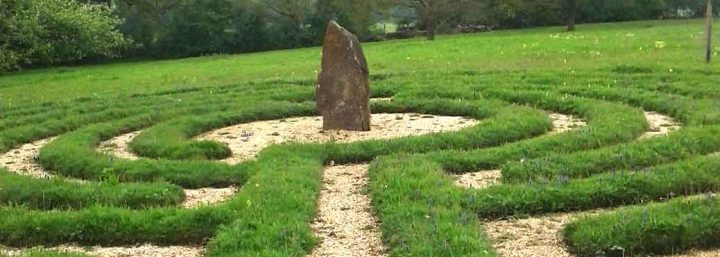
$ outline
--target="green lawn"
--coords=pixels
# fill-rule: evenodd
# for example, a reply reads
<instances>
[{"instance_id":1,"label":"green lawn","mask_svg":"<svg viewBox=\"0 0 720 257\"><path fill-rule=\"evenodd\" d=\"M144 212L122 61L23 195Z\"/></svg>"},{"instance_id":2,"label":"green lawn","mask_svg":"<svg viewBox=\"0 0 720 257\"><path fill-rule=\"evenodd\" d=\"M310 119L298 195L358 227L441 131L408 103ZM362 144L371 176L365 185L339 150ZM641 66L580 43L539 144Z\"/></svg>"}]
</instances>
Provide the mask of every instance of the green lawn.
<instances>
[{"instance_id":1,"label":"green lawn","mask_svg":"<svg viewBox=\"0 0 720 257\"><path fill-rule=\"evenodd\" d=\"M703 56L703 24L701 20L679 20L675 21L649 21L609 24L582 25L577 32L567 33L560 27L523 30L501 31L479 34L444 36L435 41L427 41L422 38L363 44L373 74L468 70L484 72L499 71L531 71L570 72L584 70L608 69L621 64L641 66L664 71L713 70L716 64L710 67L698 65ZM181 88L229 85L249 81L279 79L314 79L319 68L320 48L301 49L238 55L217 56L161 61L152 61L26 71L13 74L5 74L0 77L0 103L9 104L27 101L54 101L89 96L105 97L120 94L145 93ZM663 48L656 48L657 41L665 42Z\"/></svg>"},{"instance_id":2,"label":"green lawn","mask_svg":"<svg viewBox=\"0 0 720 257\"><path fill-rule=\"evenodd\" d=\"M567 249L579 256L612 255L641 256L720 248L720 199L712 194L720 189L720 94L718 65L703 63L703 22L697 19L582 25L577 32L567 33L558 27L439 37L435 42L418 39L363 44L370 63L374 97L392 97L392 101L373 102L372 112L403 113L410 112L471 117L483 121L465 130L389 140L371 140L352 143L301 144L295 143L267 146L255 160L232 165L216 161L232 154L230 147L217 142L192 140L206 131L246 122L315 115L314 81L320 60L320 48L313 48L250 54L24 71L0 76L0 153L14 152L23 144L58 136L31 158L57 177L87 180L80 185L64 179L41 179L18 175L0 167L0 247L46 247L64 244L119 246L146 244L165 245L207 245L207 256L306 256L319 243L311 228L322 183L324 164L370 163L368 190L389 256L499 256L480 223L501 219L609 208L614 210L596 216L575 218L560 233ZM194 209L179 208L186 189L232 186L241 187L238 193L225 203ZM119 159L96 150L100 142L134 131L141 131L130 143L131 150L144 158L134 160ZM501 169L501 184L474 190L455 186L450 175ZM657 112L677 120L683 128L666 136L640 139L650 128L643 111ZM587 126L556 134L548 134L552 128L549 111L585 119ZM38 249L28 256L46 256L55 254Z\"/></svg>"}]
</instances>

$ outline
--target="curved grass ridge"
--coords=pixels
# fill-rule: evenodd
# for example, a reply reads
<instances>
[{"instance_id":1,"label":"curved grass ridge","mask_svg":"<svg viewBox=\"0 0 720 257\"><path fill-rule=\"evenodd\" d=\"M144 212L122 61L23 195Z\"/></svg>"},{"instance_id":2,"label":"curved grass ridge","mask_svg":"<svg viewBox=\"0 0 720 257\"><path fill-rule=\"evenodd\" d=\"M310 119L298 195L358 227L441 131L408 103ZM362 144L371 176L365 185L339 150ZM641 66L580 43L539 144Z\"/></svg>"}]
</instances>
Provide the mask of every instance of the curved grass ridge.
<instances>
[{"instance_id":1,"label":"curved grass ridge","mask_svg":"<svg viewBox=\"0 0 720 257\"><path fill-rule=\"evenodd\" d=\"M210 243L210 255L254 255L259 252L275 249L271 255L296 256L310 247L313 241L309 228L309 223L314 213L314 200L319 190L319 174L322 163L332 160L351 160L350 155L363 153L363 158L371 158L379 154L406 151L420 151L477 145L495 145L528 137L548 131L549 121L543 113L522 107L511 107L496 112L491 110L503 105L498 102L420 101L403 105L394 101L386 105L386 110L434 111L438 114L470 115L479 118L502 113L511 115L497 116L473 128L460 132L436 135L452 141L457 145L444 143L429 136L348 144L304 145L287 145L272 147L263 151L257 161L244 163L240 165L257 171L235 199L219 206L197 210L155 209L132 211L109 207L93 207L76 211L52 212L36 212L24 209L11 208L0 211L9 218L0 226L7 229L0 233L4 245L50 245L68 242L115 245L149 242L157 244L195 243L212 236L214 231L222 224L230 224L218 233ZM64 135L42 150L45 154L65 148L74 151L66 161L77 167L108 159L105 155L89 153L100 140L150 123L143 116L109 124L98 124ZM476 140L466 140L469 136L500 133L517 127L513 120L531 118L536 121L513 133L508 133L501 137L481 137ZM91 224L101 224L109 219L118 219L124 222L117 227L87 227ZM256 235L258 242L236 237L237 233ZM283 222L278 224L277 213L281 209L289 214ZM84 175L99 176L91 169L86 167ZM40 159L61 160L51 154ZM35 230L28 226L36 228L54 227L53 230ZM415 143L423 148L407 148ZM150 161L147 163L166 163L169 161ZM129 180L123 174L119 172L121 180ZM142 181L155 178L136 177ZM294 197L288 198L288 192L293 192ZM161 177L172 182L172 177ZM139 235L132 237L127 236L134 233ZM268 242L278 242L269 246Z\"/></svg>"},{"instance_id":2,"label":"curved grass ridge","mask_svg":"<svg viewBox=\"0 0 720 257\"><path fill-rule=\"evenodd\" d=\"M216 128L263 119L277 119L295 116L307 116L315 114L315 106L309 103L295 104L283 102L271 102L269 103L258 103L248 105L244 108L235 109L231 112L225 111L216 114L187 117L169 120L155 125L144 131L132 140L129 145L131 149L140 156L176 160L215 160L227 158L232 154L229 148L221 143L210 141L201 141L189 140L194 136L206 131Z\"/></svg>"},{"instance_id":3,"label":"curved grass ridge","mask_svg":"<svg viewBox=\"0 0 720 257\"><path fill-rule=\"evenodd\" d=\"M125 183L121 184L111 182L89 183L80 183L58 179L35 179L10 173L0 168L0 205L21 206L34 209L47 210L78 209L101 204L107 206L125 207L133 209L143 209L151 207L177 206L182 202L184 195L181 187L166 183Z\"/></svg>"},{"instance_id":4,"label":"curved grass ridge","mask_svg":"<svg viewBox=\"0 0 720 257\"><path fill-rule=\"evenodd\" d=\"M700 158L678 163L673 162L714 151L716 127L702 127L685 129L669 138L661 138L620 146L611 146L634 139L648 126L638 111L627 108L618 110L600 109L597 101L576 99L571 96L547 92L521 93L494 90L483 94L497 96L504 100L530 103L556 111L578 114L590 121L590 125L586 128L609 140L592 142L584 148L537 148L552 137L559 141L577 134L582 139L582 130L510 144L494 149L462 151L381 158L376 161L385 165L372 166L371 174L381 174L373 178L373 199L393 199L375 201L382 222L386 240L397 255L428 256L438 253L423 246L451 245L456 248L448 248L444 255L459 254L453 250L463 249L464 245L448 243L457 236L470 234L465 231L477 225L467 223L467 212L485 218L499 218L516 215L536 214L563 211L592 209L600 207L625 205L717 190L715 169L710 169L713 165L699 166ZM567 164L577 161L578 168L574 169L562 162L547 170L567 172L577 171L575 176L555 176L551 173L526 171L527 177L520 176L505 178L522 184L514 185L502 185L483 190L464 190L464 194L453 191L447 180L437 175L437 170L442 168L450 172L458 172L497 167L508 161L550 155L549 162L567 157ZM647 150L628 160L606 166L620 168L631 163L648 166L667 163L673 164L641 170L622 171L597 169L588 171L581 169L593 165L590 158L628 148L638 151ZM483 248L464 253L470 256L492 255L491 249ZM438 230L439 224L428 222L428 218L441 217L446 227L442 235ZM706 105L692 113L713 112L715 107ZM670 149L656 153L651 150L657 147L677 146L681 148ZM698 121L688 118L691 123L712 123L711 119L702 119ZM517 145L523 145L530 151L513 150ZM439 214L441 210L454 210L458 205L463 207L456 211ZM484 242L483 235L475 235L476 242ZM597 252L595 248L584 251L589 255ZM598 148L592 152L571 152ZM442 195L441 201L434 200L436 195ZM594 113L596 121L592 116L591 108L596 108ZM607 157L598 162L611 162ZM420 168L414 163L425 163ZM680 156L669 157L677 152ZM585 105L576 105L585 101ZM712 113L703 117L712 117ZM428 159L436 161L428 163Z\"/></svg>"},{"instance_id":5,"label":"curved grass ridge","mask_svg":"<svg viewBox=\"0 0 720 257\"><path fill-rule=\"evenodd\" d=\"M712 194L692 198L674 200L664 203L657 203L641 206L624 208L609 214L605 214L593 217L585 217L574 221L567 225L562 232L565 241L571 250L579 256L595 256L599 253L603 253L608 256L639 256L651 254L675 254L694 249L704 249L717 247L720 241L720 200Z\"/></svg>"},{"instance_id":6,"label":"curved grass ridge","mask_svg":"<svg viewBox=\"0 0 720 257\"><path fill-rule=\"evenodd\" d=\"M705 126L685 128L664 138L657 138L613 146L590 151L567 154L554 154L539 158L527 160L522 162L516 161L505 164L502 169L504 182L513 183L521 183L529 181L551 181L561 178L584 178L592 175L614 170L642 170L648 167L664 164L720 151L720 126Z\"/></svg>"},{"instance_id":7,"label":"curved grass ridge","mask_svg":"<svg viewBox=\"0 0 720 257\"><path fill-rule=\"evenodd\" d=\"M597 148L605 146L629 141L638 137L648 126L644 117L639 110L631 107L602 101L564 96L548 95L544 93L527 94L522 96L516 93L504 92L502 96L506 100L537 105L537 106L558 112L575 114L586 119L590 123L586 127L560 135L546 136L509 144L499 148L478 149L467 151L450 151L427 154L425 157L440 163L447 172L457 173L496 168L509 161L539 157L560 152L566 153ZM608 113L616 113L612 117L605 115Z\"/></svg>"},{"instance_id":8,"label":"curved grass ridge","mask_svg":"<svg viewBox=\"0 0 720 257\"><path fill-rule=\"evenodd\" d=\"M692 195L720 190L720 167L717 158L710 160L699 158L656 167L645 170L621 170L589 177L584 179L566 180L561 179L529 184L501 185L482 190L471 190L467 204L472 209L480 216L486 218L499 218L516 215L538 214L584 210L635 204L670 198L676 195Z\"/></svg>"},{"instance_id":9,"label":"curved grass ridge","mask_svg":"<svg viewBox=\"0 0 720 257\"><path fill-rule=\"evenodd\" d=\"M233 167L229 165L204 161L187 161L149 160L145 159L133 161L118 159L95 151L94 147L104 140L116 134L122 134L126 129L130 130L151 123L152 119L143 116L114 122L92 125L77 131L65 134L52 142L42 149L39 156L40 163L47 169L53 173L73 178L98 181L109 180L116 180L122 182L138 182L163 180L187 188L218 187L233 185L241 185L248 179L250 171L246 165Z\"/></svg>"},{"instance_id":10,"label":"curved grass ridge","mask_svg":"<svg viewBox=\"0 0 720 257\"><path fill-rule=\"evenodd\" d=\"M207 256L304 256L316 243L310 228L321 183L323 163L351 163L372 161L370 188L376 212L382 221L383 237L392 256L496 256L477 220L637 204L718 190L716 157L704 155L717 151L718 111L713 98L699 96L708 88L688 89L678 96L649 86L630 90L618 88L586 88L584 78L572 78L574 85L560 86L567 77L536 73L513 77L506 84L494 85L494 80L503 81L508 73L486 74L463 72L392 76L380 82L381 94L393 95L393 101L373 103L373 112L418 112L434 114L470 116L485 120L478 125L458 132L387 140L373 140L348 144L287 144L272 146L262 151L256 160L232 166L206 161L217 158L213 150L194 147L190 138L200 132L240 122L275 118L279 115L308 115L314 113L309 85L270 88L228 87L205 90L182 90L132 96L124 100L144 104L124 110L111 103L101 111L32 124L43 116L8 122L10 129L0 130L0 149L10 149L18 144L56 134L67 133L40 151L43 165L61 175L92 180L76 191L69 191L67 182L17 178L18 185L46 187L48 191L60 190L51 203L36 201L18 207L17 203L37 200L37 195L19 195L0 205L0 243L19 247L73 243L88 245L124 245L142 243L164 245L208 243ZM635 226L631 219L625 232L603 223L609 220L583 222L566 232L568 243L577 245L578 253L597 253L620 243L608 239L627 232L625 249L635 253L654 254L666 251L642 233L670 227L672 232L684 231L678 219L687 209L657 207L664 225ZM103 139L150 127L146 132L158 141L140 147L160 151L162 160L123 161L96 152L94 148ZM177 185L189 188L230 185L243 185L237 196L222 204L194 209L177 209ZM640 108L667 113L689 125L669 137L635 141L648 127ZM446 172L460 173L502 167L505 184L482 190L471 190L455 187ZM551 129L550 119L540 109L575 115L588 120L589 126L561 134L542 135ZM720 246L720 242L696 240L703 231L692 228L678 250ZM82 109L63 104L31 107L35 112L57 107L69 113ZM123 187L140 189L127 194L110 195ZM73 104L96 104L103 99L80 99ZM608 237L593 237L592 231L600 231ZM96 198L83 190L96 190L100 191ZM168 188L169 194L154 195L162 188ZM714 209L715 204L688 210ZM621 209L617 215L638 215ZM245 106L257 102L259 111ZM23 117L19 108L10 116ZM0 198L6 186L0 182ZM244 88L253 88L243 98ZM169 102L152 103L160 98Z\"/></svg>"}]
</instances>

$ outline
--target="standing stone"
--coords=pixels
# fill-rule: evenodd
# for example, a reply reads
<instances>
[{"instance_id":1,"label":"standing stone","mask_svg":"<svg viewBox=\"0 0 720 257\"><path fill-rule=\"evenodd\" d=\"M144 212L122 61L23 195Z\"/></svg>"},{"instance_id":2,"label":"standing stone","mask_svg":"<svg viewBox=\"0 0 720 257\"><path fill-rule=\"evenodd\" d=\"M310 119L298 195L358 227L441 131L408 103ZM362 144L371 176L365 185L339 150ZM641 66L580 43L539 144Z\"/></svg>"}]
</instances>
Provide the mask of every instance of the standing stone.
<instances>
[{"instance_id":1,"label":"standing stone","mask_svg":"<svg viewBox=\"0 0 720 257\"><path fill-rule=\"evenodd\" d=\"M370 131L370 100L369 72L364 54L356 36L338 25L335 21L331 21L327 28L323 45L321 70L316 87L316 102L319 113L323 116L323 128L327 130L337 130Z\"/></svg>"}]
</instances>

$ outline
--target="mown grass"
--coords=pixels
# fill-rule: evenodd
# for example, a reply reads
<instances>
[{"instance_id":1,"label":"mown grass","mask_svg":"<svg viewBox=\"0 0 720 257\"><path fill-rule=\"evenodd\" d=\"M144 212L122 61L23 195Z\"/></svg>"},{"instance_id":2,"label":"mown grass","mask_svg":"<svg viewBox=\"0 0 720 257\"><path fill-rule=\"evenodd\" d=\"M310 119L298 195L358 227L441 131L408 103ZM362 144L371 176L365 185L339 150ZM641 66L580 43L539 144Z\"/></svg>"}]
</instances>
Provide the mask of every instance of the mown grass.
<instances>
[{"instance_id":1,"label":"mown grass","mask_svg":"<svg viewBox=\"0 0 720 257\"><path fill-rule=\"evenodd\" d=\"M655 203L640 207L634 207L624 208L610 214L605 214L594 217L581 218L569 224L563 231L565 240L572 250L580 256L594 256L598 253L602 253L607 256L635 256L651 254L672 254L679 253L692 249L699 249L716 248L720 237L719 201L713 194L686 199L673 200L666 203Z\"/></svg>"},{"instance_id":2,"label":"mown grass","mask_svg":"<svg viewBox=\"0 0 720 257\"><path fill-rule=\"evenodd\" d=\"M63 209L77 209L100 204L108 206L126 207L136 209L142 209L150 207L175 206L180 204L184 197L182 188L168 183L146 183L142 184L132 183L125 183L121 184L116 181L107 181L103 183L80 183L58 179L35 179L10 173L5 170L0 170L0 202L4 205L12 205L44 210Z\"/></svg>"},{"instance_id":3,"label":"mown grass","mask_svg":"<svg viewBox=\"0 0 720 257\"><path fill-rule=\"evenodd\" d=\"M443 37L432 43L420 39L365 44L371 65L373 97L393 97L392 101L373 102L373 112L411 112L472 117L481 121L478 125L455 132L386 140L370 140L356 143L284 144L265 148L256 160L230 165L213 162L230 154L227 147L215 142L195 142L191 138L209 130L240 123L315 114L313 87L320 49L314 48L234 56L217 56L170 61L129 63L20 72L0 77L0 153L39 139L60 136L40 151L39 162L57 176L89 180L81 185L67 180L37 180L0 171L0 244L21 247L78 243L82 245L187 244L208 243L207 256L304 256L317 245L310 224L315 216L324 165L371 162L369 191L390 256L497 256L478 223L490 219L620 206L619 211L578 220L564 230L565 243L577 254L586 255L622 248L628 255L646 255L720 246L717 239L716 201L682 200L625 209L621 207L719 190L717 157L720 116L720 100L716 88L720 75L712 71L717 64L701 65L700 20L583 25L577 33L563 33L559 27ZM180 188L222 187L231 185L242 186L238 194L222 203L190 210L176 207L183 197ZM104 140L136 130L144 130L131 144L134 151L149 158L131 161L100 153L95 148ZM466 189L455 186L448 175L502 168L502 184L485 189ZM642 110L664 113L682 122L683 129L666 137L637 140L649 127ZM552 128L549 111L582 117L589 125L566 133L546 135ZM61 254L39 250L34 256Z\"/></svg>"},{"instance_id":4,"label":"mown grass","mask_svg":"<svg viewBox=\"0 0 720 257\"><path fill-rule=\"evenodd\" d=\"M576 33L565 33L562 27L554 27L524 30L498 31L482 34L441 36L439 41L430 42L420 38L416 39L364 44L371 71L376 74L466 70L501 71L547 70L568 73L574 70L601 69L609 70L621 64L648 68L668 74L671 67L675 71L699 70L706 71L705 67L697 65L703 59L702 20L677 20L672 21L648 21L582 25ZM313 79L319 67L320 48L301 49L239 55L213 56L170 61L152 61L28 71L4 75L0 80L0 101L5 108L31 101L51 101L84 97L105 97L121 94L125 95L150 93L164 90L227 85L242 81L277 79L286 80ZM663 41L666 46L660 49L655 47L655 41ZM707 70L716 68L714 63ZM31 94L26 92L45 92Z\"/></svg>"}]
</instances>

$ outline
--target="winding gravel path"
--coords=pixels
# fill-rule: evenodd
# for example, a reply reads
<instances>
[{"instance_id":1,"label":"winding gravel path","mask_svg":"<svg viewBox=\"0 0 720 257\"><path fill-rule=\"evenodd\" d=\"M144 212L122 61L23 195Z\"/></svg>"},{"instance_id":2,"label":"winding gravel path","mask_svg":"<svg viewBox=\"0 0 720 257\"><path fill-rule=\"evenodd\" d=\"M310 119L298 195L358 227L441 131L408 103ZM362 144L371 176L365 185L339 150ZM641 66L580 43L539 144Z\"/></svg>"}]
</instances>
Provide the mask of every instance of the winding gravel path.
<instances>
[{"instance_id":1,"label":"winding gravel path","mask_svg":"<svg viewBox=\"0 0 720 257\"><path fill-rule=\"evenodd\" d=\"M323 131L321 117L301 117L241 124L211 131L197 137L198 140L213 140L228 144L233 152L233 157L221 161L231 164L254 158L262 149L270 145L288 142L322 143L327 142L350 142L374 139L387 139L457 130L478 124L479 121L467 118L407 113L403 114L372 114L372 131L364 132L338 131ZM326 167L324 174L324 184L318 203L318 215L312 225L315 235L323 240L309 257L327 256L385 256L385 249L382 243L378 222L372 212L370 198L365 191L369 179L367 175L367 164ZM70 245L64 245L49 249L67 252L82 252L104 257L138 256L147 257L163 256L194 257L204 256L204 246L174 246L162 247L150 245L119 247L81 247ZM0 163L11 171L19 174L41 178L53 177L36 163L35 159L41 148L56 138L50 138L23 145L0 156ZM233 186L230 188L205 188L185 191L186 198L181 207L191 208L204 204L218 203L231 197L239 190ZM115 137L100 144L96 150L123 159L135 160L139 157L131 152L128 145L141 131L136 131ZM23 253L23 249L4 248L0 247L0 253L14 256Z\"/></svg>"},{"instance_id":2,"label":"winding gravel path","mask_svg":"<svg viewBox=\"0 0 720 257\"><path fill-rule=\"evenodd\" d=\"M547 256L560 257L569 257L574 256L566 250L560 234L561 229L574 218L590 215L596 215L609 212L611 209L599 209L582 212L564 213L558 213L519 219L513 219L490 221L482 224L484 230L493 241L494 247L501 257L543 257ZM486 170L454 176L457 185L468 188L482 189L500 183L501 175L500 170ZM638 139L641 140L660 136L664 136L681 128L680 124L670 117L654 112L644 112L649 125L649 130ZM555 129L550 133L561 133L577 127L584 126L584 122L562 115L551 115ZM705 250L703 251L693 251L680 255L671 255L686 257L720 257L720 250Z\"/></svg>"},{"instance_id":3,"label":"winding gravel path","mask_svg":"<svg viewBox=\"0 0 720 257\"><path fill-rule=\"evenodd\" d=\"M497 169L493 170L486 170L461 174L456 174L452 175L456 184L456 185L467 188L485 188L500 183L501 175L501 170ZM556 113L550 113L549 116L552 121L553 129L546 135L552 135L566 132L578 128L586 126L587 124L584 120L576 118L573 116Z\"/></svg>"}]
</instances>

